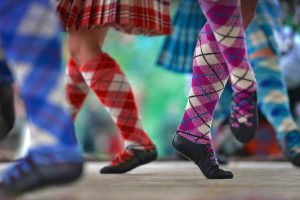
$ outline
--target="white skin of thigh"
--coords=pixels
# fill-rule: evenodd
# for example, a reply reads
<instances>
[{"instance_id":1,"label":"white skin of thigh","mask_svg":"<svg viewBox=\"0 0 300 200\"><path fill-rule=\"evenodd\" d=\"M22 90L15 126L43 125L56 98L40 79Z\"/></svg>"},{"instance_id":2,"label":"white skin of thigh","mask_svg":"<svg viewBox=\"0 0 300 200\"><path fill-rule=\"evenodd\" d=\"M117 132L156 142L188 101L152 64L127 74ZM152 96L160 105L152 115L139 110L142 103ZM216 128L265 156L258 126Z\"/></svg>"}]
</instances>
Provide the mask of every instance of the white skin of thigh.
<instances>
[{"instance_id":1,"label":"white skin of thigh","mask_svg":"<svg viewBox=\"0 0 300 200\"><path fill-rule=\"evenodd\" d=\"M109 28L98 28L100 29L86 30L72 30L68 31L68 36L67 43L69 51L69 52L71 56L79 67L83 66L84 64L92 59L97 56L101 55L102 53L102 46L104 42L108 29Z\"/></svg>"}]
</instances>

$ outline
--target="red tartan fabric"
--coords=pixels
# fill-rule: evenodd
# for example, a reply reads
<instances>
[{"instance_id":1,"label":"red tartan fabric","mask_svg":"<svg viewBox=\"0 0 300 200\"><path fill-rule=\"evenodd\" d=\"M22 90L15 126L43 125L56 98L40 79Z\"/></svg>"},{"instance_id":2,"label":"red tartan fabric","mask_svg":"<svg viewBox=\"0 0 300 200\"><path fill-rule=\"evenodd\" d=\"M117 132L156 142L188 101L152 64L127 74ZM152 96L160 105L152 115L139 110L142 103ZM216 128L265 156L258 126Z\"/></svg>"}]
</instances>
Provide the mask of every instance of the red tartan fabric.
<instances>
[{"instance_id":1,"label":"red tartan fabric","mask_svg":"<svg viewBox=\"0 0 300 200\"><path fill-rule=\"evenodd\" d=\"M86 83L74 60L70 59L67 66L66 73L67 80L66 87L66 96L68 100L71 107L71 112L73 121L75 121L76 117L82 106L88 94L90 89Z\"/></svg>"},{"instance_id":2,"label":"red tartan fabric","mask_svg":"<svg viewBox=\"0 0 300 200\"><path fill-rule=\"evenodd\" d=\"M67 97L72 108L72 115L74 120L79 111L88 93L89 89L93 90L105 108L108 112L118 128L124 140L125 144L132 144L140 146L143 148L154 147L149 137L143 128L141 122L131 86L122 70L113 58L111 58L108 54L104 53L101 57L97 57L84 65L79 71L75 63L71 60L68 65L68 72L67 70L68 82L66 88Z\"/></svg>"},{"instance_id":3,"label":"red tartan fabric","mask_svg":"<svg viewBox=\"0 0 300 200\"><path fill-rule=\"evenodd\" d=\"M127 33L151 35L162 35L171 33L170 3L170 0L60 0L57 6L57 10L60 16L63 26L65 30L72 29L76 29L76 30L84 28L91 29L97 28L105 26L110 26Z\"/></svg>"}]
</instances>

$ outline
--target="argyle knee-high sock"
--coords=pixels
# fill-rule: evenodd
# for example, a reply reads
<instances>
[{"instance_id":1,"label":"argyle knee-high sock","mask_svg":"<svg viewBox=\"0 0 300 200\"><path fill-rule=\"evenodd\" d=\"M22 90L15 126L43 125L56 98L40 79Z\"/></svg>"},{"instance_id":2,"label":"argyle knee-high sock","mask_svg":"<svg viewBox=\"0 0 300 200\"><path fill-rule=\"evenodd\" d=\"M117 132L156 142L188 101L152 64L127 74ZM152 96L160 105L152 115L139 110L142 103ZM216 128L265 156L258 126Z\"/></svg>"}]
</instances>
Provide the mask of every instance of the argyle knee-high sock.
<instances>
[{"instance_id":1,"label":"argyle knee-high sock","mask_svg":"<svg viewBox=\"0 0 300 200\"><path fill-rule=\"evenodd\" d=\"M231 172L220 169L212 148L210 139L211 125L215 107L226 84L229 77L227 66L223 57L220 51L214 35L208 23L202 29L195 49L193 61L193 73L191 86L187 106L181 123L178 129L177 133L173 139L173 146L182 154L195 162L205 176L205 177L215 179L226 179L234 177Z\"/></svg>"},{"instance_id":2,"label":"argyle knee-high sock","mask_svg":"<svg viewBox=\"0 0 300 200\"><path fill-rule=\"evenodd\" d=\"M70 115L68 111L66 102L61 100L65 98L64 83L64 77L62 71L62 63L60 47L61 43L60 38L60 29L58 20L48 1L23 1L23 2L10 1L0 2L2 9L0 20L0 34L3 48L5 52L5 56L20 86L20 93L24 101L31 134L31 155L34 162L43 164L59 162L78 161L82 162L82 158L79 152ZM46 154L54 154L51 158L44 155ZM64 154L61 153L63 148ZM9 8L15 8L10 10Z\"/></svg>"},{"instance_id":3,"label":"argyle knee-high sock","mask_svg":"<svg viewBox=\"0 0 300 200\"><path fill-rule=\"evenodd\" d=\"M215 107L226 84L229 76L227 66L225 61L219 50L215 37L208 23L206 24L201 31L195 50L193 61L193 75L189 97L183 119L179 127L178 133L193 143L197 143L206 144L210 143L210 132L212 119Z\"/></svg>"},{"instance_id":4,"label":"argyle knee-high sock","mask_svg":"<svg viewBox=\"0 0 300 200\"><path fill-rule=\"evenodd\" d=\"M250 65L246 49L244 28L243 27L242 21L240 4L240 0L227 0L217 1L199 0L202 9L213 31L218 43L221 50L222 54L228 65L230 76L231 81L233 85L233 89L236 93L242 90L252 91L256 91L256 84L253 71Z\"/></svg>"},{"instance_id":5,"label":"argyle knee-high sock","mask_svg":"<svg viewBox=\"0 0 300 200\"><path fill-rule=\"evenodd\" d=\"M66 89L66 95L71 108L71 112L73 121L75 121L76 117L82 106L87 96L89 91L89 87L85 81L81 73L73 59L70 59L67 66L66 73L67 78Z\"/></svg>"},{"instance_id":6,"label":"argyle knee-high sock","mask_svg":"<svg viewBox=\"0 0 300 200\"><path fill-rule=\"evenodd\" d=\"M12 0L10 1L0 1L0 38L5 55L10 67L13 71L20 88L20 93L24 101L29 126L31 135L31 147L25 158L21 159L14 163L2 173L0 188L2 196L11 195L19 195L24 192L55 184L71 182L79 178L83 170L83 159L78 148L70 115L66 107L64 87L64 77L62 72L60 31L59 22L56 17L56 13L48 0Z\"/></svg>"},{"instance_id":7,"label":"argyle knee-high sock","mask_svg":"<svg viewBox=\"0 0 300 200\"><path fill-rule=\"evenodd\" d=\"M138 111L131 87L125 75L115 60L105 53L104 53L88 62L80 68L82 74L86 82L89 86L96 94L118 127L124 140L125 145L137 148L153 148L153 145L150 139L144 130L142 126Z\"/></svg>"},{"instance_id":8,"label":"argyle knee-high sock","mask_svg":"<svg viewBox=\"0 0 300 200\"><path fill-rule=\"evenodd\" d=\"M268 120L271 123L275 130L277 135L277 138L286 155L295 166L300 166L300 133L299 128L296 123L292 116L289 104L289 100L285 83L282 74L280 70L278 58L275 56L267 56L269 57L264 57L253 59L251 61L254 71L257 75L258 87L259 87L258 96L258 100L261 110Z\"/></svg>"},{"instance_id":9,"label":"argyle knee-high sock","mask_svg":"<svg viewBox=\"0 0 300 200\"><path fill-rule=\"evenodd\" d=\"M253 71L250 65L248 58L245 41L245 35L242 21L240 4L240 0L229 0L215 1L199 0L202 9L213 31L218 43L220 49L228 65L229 73L232 86L234 92L233 97L233 103L231 113L230 124L233 134L242 142L247 142L254 137L257 125L257 112L256 89L256 82Z\"/></svg>"},{"instance_id":10,"label":"argyle knee-high sock","mask_svg":"<svg viewBox=\"0 0 300 200\"><path fill-rule=\"evenodd\" d=\"M257 80L259 89L258 94L258 100L261 110L268 120L272 125L276 131L278 140L281 140L286 134L288 132L298 129L297 125L292 116L291 111L289 105L289 100L285 83L282 74L280 70L278 58L275 56L269 56L265 57L253 59L251 61L254 71L258 76Z\"/></svg>"}]
</instances>

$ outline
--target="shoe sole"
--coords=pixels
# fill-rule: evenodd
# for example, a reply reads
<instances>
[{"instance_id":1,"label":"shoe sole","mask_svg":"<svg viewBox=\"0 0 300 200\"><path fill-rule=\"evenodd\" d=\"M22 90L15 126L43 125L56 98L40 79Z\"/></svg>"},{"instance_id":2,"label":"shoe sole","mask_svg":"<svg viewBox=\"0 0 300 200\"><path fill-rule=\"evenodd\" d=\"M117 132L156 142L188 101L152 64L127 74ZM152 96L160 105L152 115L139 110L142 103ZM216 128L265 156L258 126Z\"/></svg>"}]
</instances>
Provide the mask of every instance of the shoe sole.
<instances>
[{"instance_id":1,"label":"shoe sole","mask_svg":"<svg viewBox=\"0 0 300 200\"><path fill-rule=\"evenodd\" d=\"M157 151L156 154L154 154L148 158L141 160L138 159L138 163L137 163L129 168L121 169L123 170L109 171L107 172L102 169L106 169L104 168L103 167L100 171L100 174L120 174L127 173L127 172L132 170L138 167L149 163L157 159Z\"/></svg>"},{"instance_id":2,"label":"shoe sole","mask_svg":"<svg viewBox=\"0 0 300 200\"><path fill-rule=\"evenodd\" d=\"M173 138L172 143L172 144L175 149L177 153L189 160L193 162L195 165L199 167L195 161L191 158L178 150L177 145L175 142L175 139L177 135L177 134L176 132ZM233 173L231 177L218 178L216 177L217 178L211 177L207 177L202 173L204 176L205 177L208 179L232 179L233 177Z\"/></svg>"},{"instance_id":3,"label":"shoe sole","mask_svg":"<svg viewBox=\"0 0 300 200\"><path fill-rule=\"evenodd\" d=\"M42 166L35 166L34 171L29 174L17 183L16 182L13 189L12 187L6 188L0 188L1 193L7 196L18 196L26 192L33 191L44 188L54 186L67 184L73 182L77 180L81 177L83 170L83 163L80 164L71 164L74 165L69 167L67 166L62 167L58 166L52 166L48 167Z\"/></svg>"}]
</instances>

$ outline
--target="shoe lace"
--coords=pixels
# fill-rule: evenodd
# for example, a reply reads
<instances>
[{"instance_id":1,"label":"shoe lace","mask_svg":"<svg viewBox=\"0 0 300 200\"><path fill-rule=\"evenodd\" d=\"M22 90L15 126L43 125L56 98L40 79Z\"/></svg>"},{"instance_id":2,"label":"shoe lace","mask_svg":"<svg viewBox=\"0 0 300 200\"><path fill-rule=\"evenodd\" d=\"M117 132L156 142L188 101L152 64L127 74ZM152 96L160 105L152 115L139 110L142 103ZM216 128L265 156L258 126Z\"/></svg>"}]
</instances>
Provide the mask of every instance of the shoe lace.
<instances>
[{"instance_id":1,"label":"shoe lace","mask_svg":"<svg viewBox=\"0 0 300 200\"><path fill-rule=\"evenodd\" d=\"M28 156L24 158L17 161L15 162L18 162L14 164L7 169L4 173L2 179L2 183L7 185L14 181L15 181L21 177L23 175L30 172L31 168L32 168L31 164L31 160L29 156Z\"/></svg>"},{"instance_id":2,"label":"shoe lace","mask_svg":"<svg viewBox=\"0 0 300 200\"><path fill-rule=\"evenodd\" d=\"M215 161L213 162L217 163L217 159L216 159L213 148L212 148L211 144L208 143L207 145L206 143L206 147L208 155L211 161Z\"/></svg>"},{"instance_id":3,"label":"shoe lace","mask_svg":"<svg viewBox=\"0 0 300 200\"><path fill-rule=\"evenodd\" d=\"M254 109L254 108L256 97L255 93L250 93L244 90L236 93L235 92L232 98L233 105L232 106L233 113L232 113L231 117L237 121L237 118L243 117L247 119L254 117L254 115L249 113L251 112L250 111Z\"/></svg>"},{"instance_id":4,"label":"shoe lace","mask_svg":"<svg viewBox=\"0 0 300 200\"><path fill-rule=\"evenodd\" d=\"M130 159L134 156L133 152L129 151L131 150L124 150L126 149L122 150L120 154L112 161L112 165L115 166L120 165L118 164L123 163Z\"/></svg>"}]
</instances>

